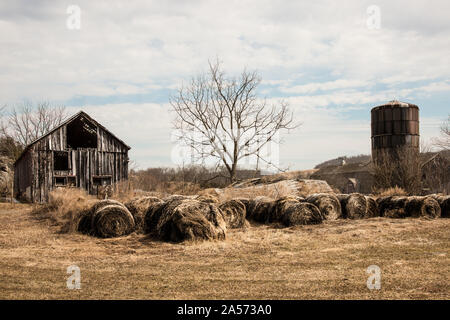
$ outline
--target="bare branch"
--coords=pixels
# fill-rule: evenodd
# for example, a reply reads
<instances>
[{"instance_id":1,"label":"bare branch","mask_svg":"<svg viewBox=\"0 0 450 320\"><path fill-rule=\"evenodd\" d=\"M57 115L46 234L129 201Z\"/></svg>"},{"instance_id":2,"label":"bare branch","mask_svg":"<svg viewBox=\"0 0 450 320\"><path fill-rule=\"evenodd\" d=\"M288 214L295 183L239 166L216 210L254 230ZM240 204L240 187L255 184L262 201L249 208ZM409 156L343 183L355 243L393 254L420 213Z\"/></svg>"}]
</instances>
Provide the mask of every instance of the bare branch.
<instances>
[{"instance_id":1,"label":"bare branch","mask_svg":"<svg viewBox=\"0 0 450 320\"><path fill-rule=\"evenodd\" d=\"M282 101L277 105L268 106L265 99L258 99L256 90L261 81L257 73L244 70L238 78L226 78L220 64L217 60L215 63L209 62L209 72L192 79L188 85L180 88L175 96L171 97L170 102L176 117L174 127L179 133L179 139L194 151L198 160L212 159L216 158L228 170L230 181L234 180L239 161L249 156L261 157L260 152L263 147L270 143L276 143L275 136L282 130L291 130L298 126L294 124L293 116L286 103ZM273 164L267 159L262 159L268 164Z\"/></svg>"},{"instance_id":2,"label":"bare branch","mask_svg":"<svg viewBox=\"0 0 450 320\"><path fill-rule=\"evenodd\" d=\"M35 107L30 101L26 101L21 104L16 105L12 107L7 117L2 126L2 135L12 138L24 147L41 136L45 134L58 125L63 122L66 117L66 111L64 106L53 105L46 101L37 103Z\"/></svg>"}]
</instances>

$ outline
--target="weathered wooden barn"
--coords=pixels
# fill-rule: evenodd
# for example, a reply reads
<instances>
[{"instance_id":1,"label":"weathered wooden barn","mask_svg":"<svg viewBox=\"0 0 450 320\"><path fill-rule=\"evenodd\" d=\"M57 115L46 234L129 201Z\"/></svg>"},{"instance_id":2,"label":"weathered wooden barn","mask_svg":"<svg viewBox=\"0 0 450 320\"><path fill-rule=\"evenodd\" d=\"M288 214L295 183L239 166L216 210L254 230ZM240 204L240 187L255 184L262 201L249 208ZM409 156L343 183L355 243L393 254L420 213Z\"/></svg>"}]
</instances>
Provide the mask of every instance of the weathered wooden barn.
<instances>
[{"instance_id":1,"label":"weathered wooden barn","mask_svg":"<svg viewBox=\"0 0 450 320\"><path fill-rule=\"evenodd\" d=\"M83 111L76 114L40 138L29 144L25 149L14 165L14 193L16 198L34 202L46 202L50 191L57 187L78 187L86 190L91 194L97 194L100 186L113 185L128 178L128 152L131 148Z\"/></svg>"}]
</instances>

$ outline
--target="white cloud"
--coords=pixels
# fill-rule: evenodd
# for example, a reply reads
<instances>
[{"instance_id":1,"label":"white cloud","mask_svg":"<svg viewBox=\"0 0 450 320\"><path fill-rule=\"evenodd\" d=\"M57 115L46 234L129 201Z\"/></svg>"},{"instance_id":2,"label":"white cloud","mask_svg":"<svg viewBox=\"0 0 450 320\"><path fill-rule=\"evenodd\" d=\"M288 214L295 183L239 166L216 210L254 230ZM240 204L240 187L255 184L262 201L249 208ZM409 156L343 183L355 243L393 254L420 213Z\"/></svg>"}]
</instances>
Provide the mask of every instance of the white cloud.
<instances>
[{"instance_id":1,"label":"white cloud","mask_svg":"<svg viewBox=\"0 0 450 320\"><path fill-rule=\"evenodd\" d=\"M417 96L431 98L434 93L449 95L450 64L449 19L450 1L376 1L381 11L381 30L369 30L366 25L368 1L316 1L312 2L256 0L242 1L169 1L92 1L80 0L76 3L81 9L81 30L67 30L66 25L68 1L5 1L0 4L0 89L1 104L18 102L24 98L66 101L76 97L120 97L139 94L151 95L154 90L175 88L191 76L206 69L206 61L219 56L228 72L237 73L245 67L258 70L263 76L263 84L275 87L261 91L275 101L271 94L277 90L282 93L304 125L298 133L286 138L286 145L280 150L287 160L305 168L334 155L359 153L368 151L368 121L353 119L351 111L397 98L413 102ZM133 146L131 155L144 166L165 162L170 152L170 116L167 103L155 104L133 101L129 103L98 105L91 104L83 108ZM434 121L422 126L424 137L436 131Z\"/></svg>"}]
</instances>

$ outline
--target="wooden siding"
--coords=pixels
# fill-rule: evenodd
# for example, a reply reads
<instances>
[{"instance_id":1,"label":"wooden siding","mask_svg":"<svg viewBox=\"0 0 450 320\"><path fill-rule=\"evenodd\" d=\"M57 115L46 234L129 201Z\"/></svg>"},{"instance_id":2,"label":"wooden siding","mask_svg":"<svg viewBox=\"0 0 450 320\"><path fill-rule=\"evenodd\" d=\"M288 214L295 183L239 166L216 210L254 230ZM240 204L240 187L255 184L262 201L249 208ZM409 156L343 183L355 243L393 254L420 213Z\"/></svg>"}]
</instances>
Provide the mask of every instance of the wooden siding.
<instances>
[{"instance_id":1,"label":"wooden siding","mask_svg":"<svg viewBox=\"0 0 450 320\"><path fill-rule=\"evenodd\" d=\"M15 165L15 192L16 196L21 195L31 202L44 202L48 201L49 192L55 188L55 177L75 177L76 187L82 188L93 194L97 194L97 188L93 183L93 177L102 177L110 176L112 184L128 179L128 147L109 133L99 126L97 126L97 148L81 148L73 149L67 147L67 123L42 138L29 147ZM54 159L53 155L55 151L64 151L68 153L68 170L54 170ZM26 194L27 187L29 194Z\"/></svg>"}]
</instances>

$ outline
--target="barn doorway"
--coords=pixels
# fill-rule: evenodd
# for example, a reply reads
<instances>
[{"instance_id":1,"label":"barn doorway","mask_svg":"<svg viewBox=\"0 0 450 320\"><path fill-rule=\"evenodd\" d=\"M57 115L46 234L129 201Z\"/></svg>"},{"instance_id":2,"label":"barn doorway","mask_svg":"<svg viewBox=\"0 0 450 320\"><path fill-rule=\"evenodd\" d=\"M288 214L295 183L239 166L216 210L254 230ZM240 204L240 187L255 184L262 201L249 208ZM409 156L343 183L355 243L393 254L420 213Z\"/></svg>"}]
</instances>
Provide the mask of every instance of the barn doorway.
<instances>
[{"instance_id":1,"label":"barn doorway","mask_svg":"<svg viewBox=\"0 0 450 320\"><path fill-rule=\"evenodd\" d=\"M85 117L82 115L75 119L67 125L67 146L72 149L85 148L97 148L97 126Z\"/></svg>"}]
</instances>

